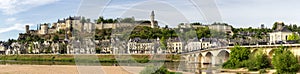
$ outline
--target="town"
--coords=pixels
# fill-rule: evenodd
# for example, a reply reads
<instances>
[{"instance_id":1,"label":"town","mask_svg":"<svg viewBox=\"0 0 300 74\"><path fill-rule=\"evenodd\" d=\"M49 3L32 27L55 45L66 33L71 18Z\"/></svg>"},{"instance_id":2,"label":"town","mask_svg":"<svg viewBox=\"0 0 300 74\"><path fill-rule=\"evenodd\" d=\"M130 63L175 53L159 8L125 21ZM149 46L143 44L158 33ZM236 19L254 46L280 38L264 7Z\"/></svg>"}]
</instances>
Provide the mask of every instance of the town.
<instances>
[{"instance_id":1,"label":"town","mask_svg":"<svg viewBox=\"0 0 300 74\"><path fill-rule=\"evenodd\" d=\"M266 28L262 23L260 28L233 28L232 26L225 23L215 23L208 25L204 25L201 23L180 23L177 27L173 28L168 28L168 26L162 27L158 27L158 21L155 21L155 14L153 10L150 15L150 20L135 20L134 17L130 18L118 19L105 19L101 17L93 23L90 19L86 19L81 16L68 17L63 19L60 19L56 22L52 24L48 23L38 24L36 30L31 30L29 25L25 25L25 33L20 33L18 40L9 40L6 42L1 42L0 53L5 55L22 54L75 54L76 49L74 51L71 41L76 41L75 35L71 35L74 31L78 31L95 32L94 42L96 46L95 47L83 52L87 54L117 54L116 49L110 44L117 39L112 37L112 30L131 27L136 25L136 27L131 34L129 39L127 39L126 49L126 54L152 54L156 53L163 54L177 54L206 49L224 46L243 45L263 45L286 44L293 44L298 43L297 39L299 38L297 28L299 28L295 25L286 25L282 22L275 22L273 29ZM181 38L177 33L182 32L190 33L190 35L182 34L191 38ZM142 34L136 32L142 32L141 31L146 33ZM119 20L120 23L116 23ZM151 35L148 33L153 33ZM156 30L156 32L152 30Z\"/></svg>"},{"instance_id":2,"label":"town","mask_svg":"<svg viewBox=\"0 0 300 74\"><path fill-rule=\"evenodd\" d=\"M234 52L234 49L241 50L245 48L250 49L252 53L260 51L264 51L268 58L272 58L275 53L275 49L282 47L289 47L290 51L298 58L300 54L298 54L299 44L300 36L299 38L300 28L295 24L288 25L283 22L275 22L272 28L267 28L264 24L260 24L260 28L234 28L233 26L226 23L221 23L217 22L210 24L203 24L198 22L188 23L180 23L175 27L172 28L167 25L160 27L161 24L155 20L155 13L153 10L150 14L150 19L137 20L133 17L127 18L107 19L102 16L92 22L91 19L81 16L70 16L66 18L60 19L53 23L49 23L37 24L36 29L32 29L30 25L24 25L25 30L24 33L20 33L18 39L10 39L6 42L2 41L0 43L0 53L3 55L36 55L41 54L46 56L49 55L57 55L62 54L67 55L86 54L109 55L116 55L120 54L127 55L150 55L154 54L177 55L181 55L179 60L185 62L185 67L184 71L191 72L200 73L199 69L204 68L216 67L221 65L225 68L230 68L233 66L227 63L230 62L230 52Z\"/></svg>"}]
</instances>

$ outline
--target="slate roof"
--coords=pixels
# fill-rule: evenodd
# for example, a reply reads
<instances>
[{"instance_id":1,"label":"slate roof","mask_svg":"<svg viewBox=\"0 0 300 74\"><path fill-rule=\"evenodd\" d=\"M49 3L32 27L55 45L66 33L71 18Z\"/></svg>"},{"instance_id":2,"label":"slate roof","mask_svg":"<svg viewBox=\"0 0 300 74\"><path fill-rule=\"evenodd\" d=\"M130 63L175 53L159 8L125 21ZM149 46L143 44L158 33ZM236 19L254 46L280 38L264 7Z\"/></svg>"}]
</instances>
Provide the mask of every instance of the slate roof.
<instances>
[{"instance_id":1,"label":"slate roof","mask_svg":"<svg viewBox=\"0 0 300 74\"><path fill-rule=\"evenodd\" d=\"M273 31L276 32L293 32L291 31L285 26L284 26L280 28L278 28L275 30Z\"/></svg>"},{"instance_id":2,"label":"slate roof","mask_svg":"<svg viewBox=\"0 0 300 74\"><path fill-rule=\"evenodd\" d=\"M150 43L154 42L154 40L148 39L135 38L131 39L130 38L129 42L133 42L142 43Z\"/></svg>"},{"instance_id":3,"label":"slate roof","mask_svg":"<svg viewBox=\"0 0 300 74\"><path fill-rule=\"evenodd\" d=\"M73 16L75 17L68 16L70 17L66 19L69 20L80 20L82 18L79 16Z\"/></svg>"},{"instance_id":4,"label":"slate roof","mask_svg":"<svg viewBox=\"0 0 300 74\"><path fill-rule=\"evenodd\" d=\"M177 38L170 38L169 37L168 42L181 42L180 38L176 37Z\"/></svg>"},{"instance_id":5,"label":"slate roof","mask_svg":"<svg viewBox=\"0 0 300 74\"><path fill-rule=\"evenodd\" d=\"M65 23L65 20L62 20L58 19L57 23Z\"/></svg>"}]
</instances>

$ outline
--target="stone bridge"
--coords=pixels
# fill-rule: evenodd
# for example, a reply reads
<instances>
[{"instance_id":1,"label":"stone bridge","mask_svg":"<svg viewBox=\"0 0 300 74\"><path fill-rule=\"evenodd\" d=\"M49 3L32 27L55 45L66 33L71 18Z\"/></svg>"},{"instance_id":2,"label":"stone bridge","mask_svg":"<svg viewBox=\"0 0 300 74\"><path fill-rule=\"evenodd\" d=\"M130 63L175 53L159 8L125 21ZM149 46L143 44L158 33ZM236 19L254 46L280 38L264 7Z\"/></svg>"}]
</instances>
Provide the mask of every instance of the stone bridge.
<instances>
[{"instance_id":1,"label":"stone bridge","mask_svg":"<svg viewBox=\"0 0 300 74\"><path fill-rule=\"evenodd\" d=\"M221 67L221 65L229 59L230 49L234 47L235 46L225 46L227 47L211 48L206 50L202 50L186 53L182 54L182 58L185 62L186 70L190 72L198 72L203 68ZM297 56L297 57L299 61L300 51L300 44L284 44L282 45L258 45L246 46L242 46L240 47L245 47L250 49L252 53L254 53L258 51L258 50L262 50L264 54L265 52L271 59L274 54L274 49L278 48L282 46L284 46L288 47L289 51L290 49L292 53Z\"/></svg>"}]
</instances>

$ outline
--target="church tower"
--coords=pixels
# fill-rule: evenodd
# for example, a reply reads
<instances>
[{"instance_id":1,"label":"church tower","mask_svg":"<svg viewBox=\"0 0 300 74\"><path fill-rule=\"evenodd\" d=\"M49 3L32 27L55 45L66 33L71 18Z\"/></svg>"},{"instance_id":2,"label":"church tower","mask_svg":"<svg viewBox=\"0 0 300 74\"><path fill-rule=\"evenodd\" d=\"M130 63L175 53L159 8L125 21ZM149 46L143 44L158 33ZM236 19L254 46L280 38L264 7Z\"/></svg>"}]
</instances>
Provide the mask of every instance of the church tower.
<instances>
[{"instance_id":1,"label":"church tower","mask_svg":"<svg viewBox=\"0 0 300 74\"><path fill-rule=\"evenodd\" d=\"M151 13L150 20L151 24L151 28L155 28L156 27L155 20L155 15L153 10Z\"/></svg>"}]
</instances>

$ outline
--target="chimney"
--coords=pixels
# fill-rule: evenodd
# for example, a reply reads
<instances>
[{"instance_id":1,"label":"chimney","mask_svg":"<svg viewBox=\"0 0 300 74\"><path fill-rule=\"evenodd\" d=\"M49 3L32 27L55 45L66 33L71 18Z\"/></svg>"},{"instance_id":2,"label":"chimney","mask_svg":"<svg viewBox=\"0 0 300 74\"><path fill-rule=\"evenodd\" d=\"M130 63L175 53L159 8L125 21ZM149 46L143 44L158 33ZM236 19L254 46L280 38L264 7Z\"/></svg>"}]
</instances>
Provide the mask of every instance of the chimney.
<instances>
[{"instance_id":1,"label":"chimney","mask_svg":"<svg viewBox=\"0 0 300 74\"><path fill-rule=\"evenodd\" d=\"M283 22L277 22L277 30L282 29L283 28L284 24Z\"/></svg>"}]
</instances>

